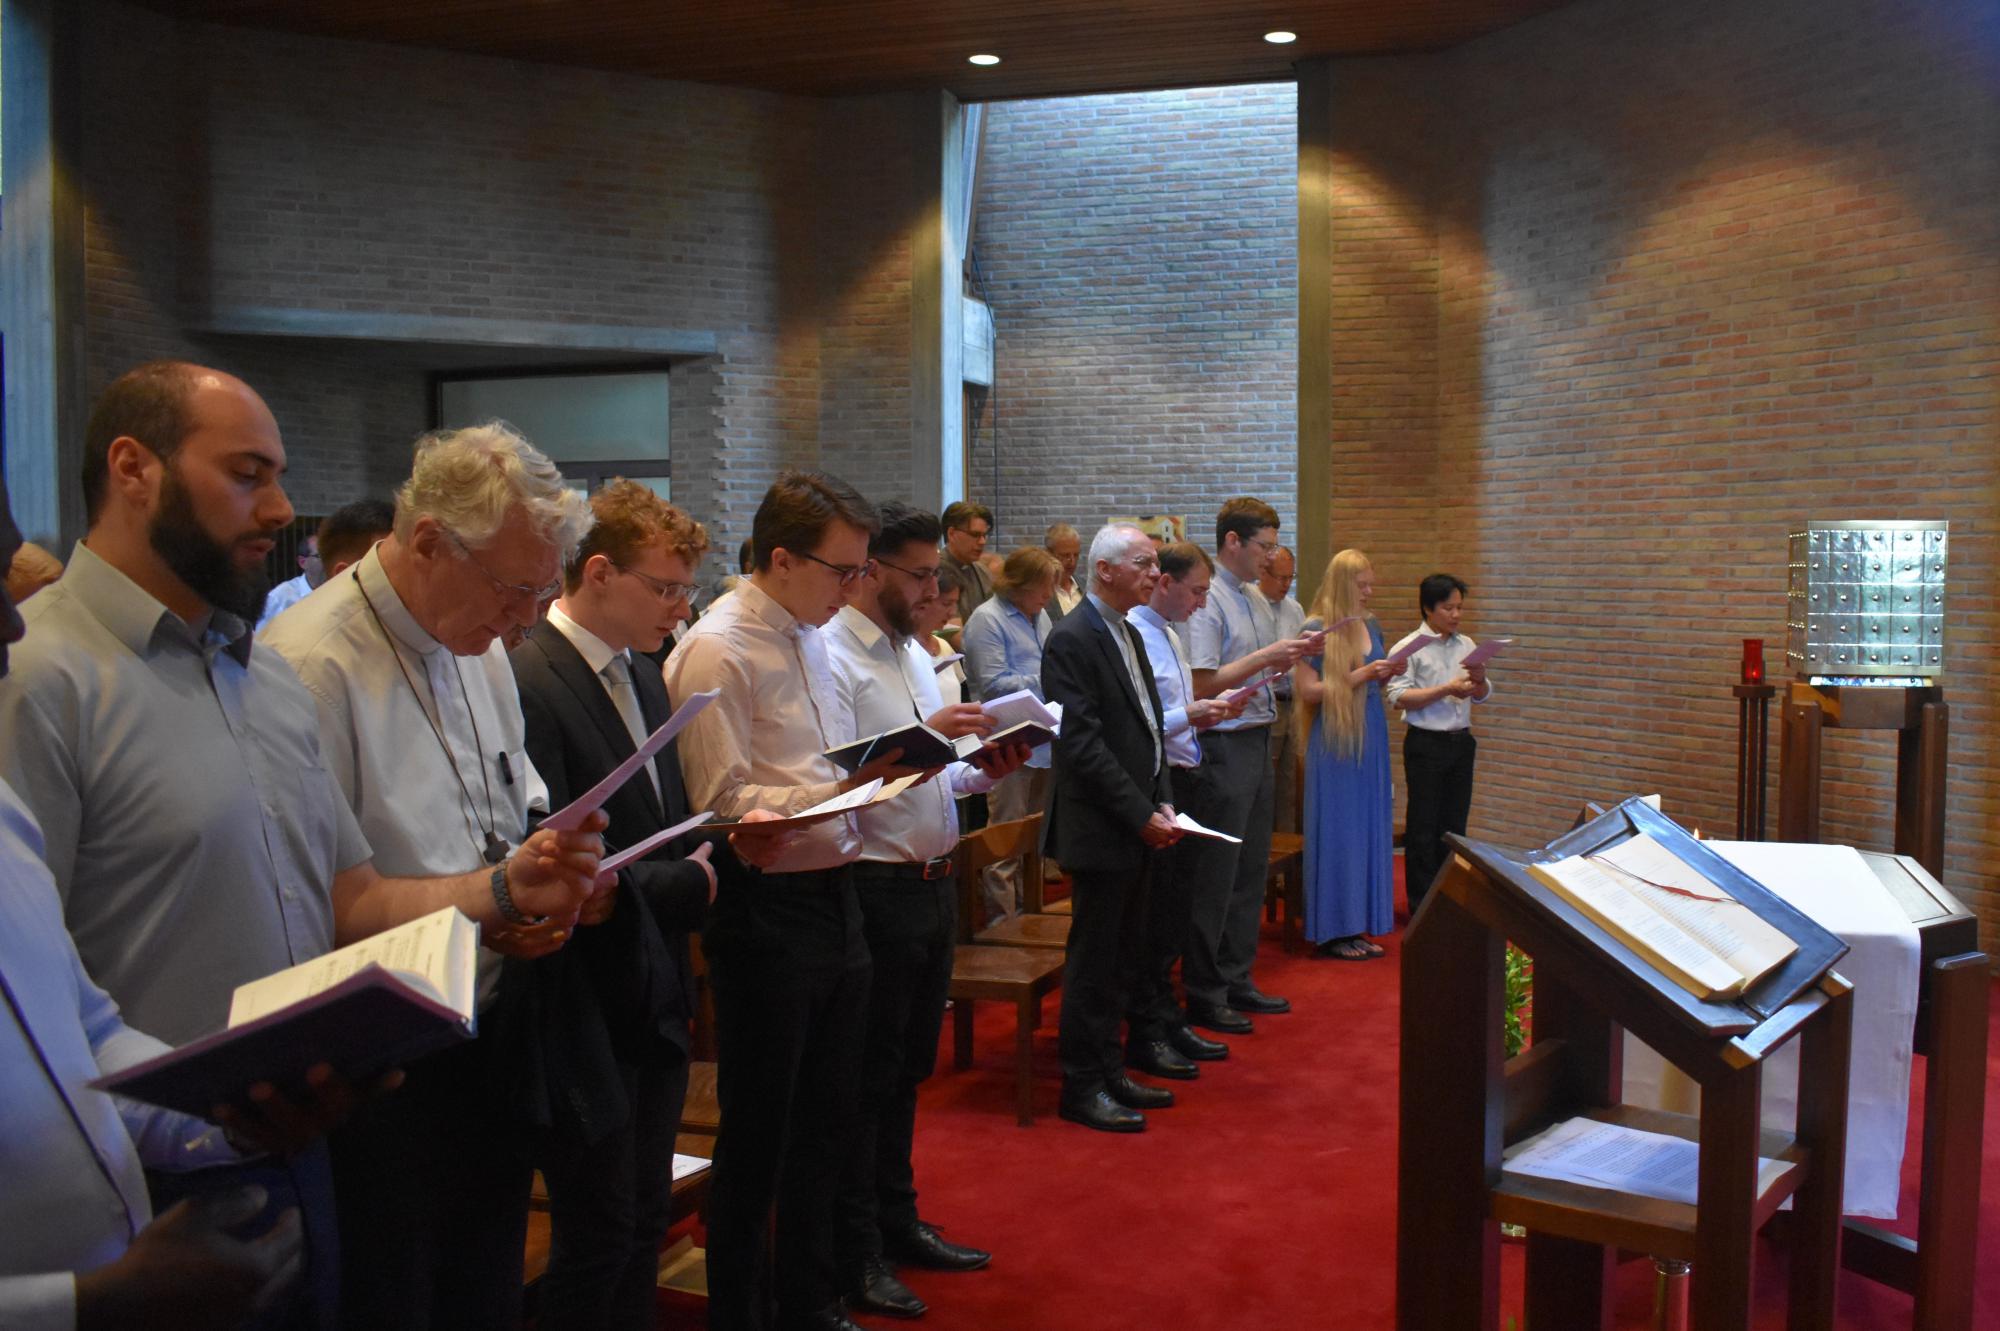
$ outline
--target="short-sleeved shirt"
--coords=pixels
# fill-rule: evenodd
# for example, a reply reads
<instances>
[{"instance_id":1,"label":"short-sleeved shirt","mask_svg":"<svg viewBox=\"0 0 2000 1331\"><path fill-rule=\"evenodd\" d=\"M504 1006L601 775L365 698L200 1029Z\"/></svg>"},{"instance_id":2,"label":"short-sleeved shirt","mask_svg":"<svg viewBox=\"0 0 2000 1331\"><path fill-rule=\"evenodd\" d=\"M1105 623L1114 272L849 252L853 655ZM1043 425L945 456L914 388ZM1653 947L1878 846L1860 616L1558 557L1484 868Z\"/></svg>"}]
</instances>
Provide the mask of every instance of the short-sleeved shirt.
<instances>
[{"instance_id":1,"label":"short-sleeved shirt","mask_svg":"<svg viewBox=\"0 0 2000 1331\"><path fill-rule=\"evenodd\" d=\"M0 772L20 793L41 827L67 924L86 965L138 1028L178 1044L223 1026L235 986L324 954L334 942L331 885L336 873L370 858L371 848L342 799L323 754L311 696L282 656L252 643L248 624L217 611L200 632L81 543L63 578L23 608L29 628L0 687Z\"/></svg>"},{"instance_id":2,"label":"short-sleeved shirt","mask_svg":"<svg viewBox=\"0 0 2000 1331\"><path fill-rule=\"evenodd\" d=\"M376 869L387 877L462 874L481 867L487 829L510 847L526 839L529 805L546 806L546 789L527 758L524 722L512 670L498 639L479 656L457 657L419 624L390 583L377 546L343 574L281 616L262 634L260 642L291 661L315 702L327 761L372 847Z\"/></svg>"},{"instance_id":3,"label":"short-sleeved shirt","mask_svg":"<svg viewBox=\"0 0 2000 1331\"><path fill-rule=\"evenodd\" d=\"M1246 585L1246 597L1257 620L1260 637L1267 643L1298 636L1302 631L1306 616L1302 607L1296 599L1288 595L1276 603L1271 602L1255 584ZM1292 676L1289 671L1271 685L1273 696L1280 700L1289 700L1292 695Z\"/></svg>"},{"instance_id":4,"label":"short-sleeved shirt","mask_svg":"<svg viewBox=\"0 0 2000 1331\"><path fill-rule=\"evenodd\" d=\"M1249 600L1250 586L1217 563L1207 604L1188 619L1183 640L1191 670L1214 670L1249 655L1277 639L1263 637ZM1271 725L1276 715L1269 689L1260 689L1248 700L1240 716L1216 723L1213 729L1221 732Z\"/></svg>"},{"instance_id":5,"label":"short-sleeved shirt","mask_svg":"<svg viewBox=\"0 0 2000 1331\"><path fill-rule=\"evenodd\" d=\"M524 722L512 669L498 639L480 656L457 657L418 623L388 579L377 544L362 560L273 621L259 641L291 661L316 704L323 749L340 790L373 849L375 869L390 878L463 874L484 867L487 830L509 849L526 839L530 805L546 810L547 790L527 757ZM497 993L498 953L481 950L480 1002Z\"/></svg>"}]
</instances>

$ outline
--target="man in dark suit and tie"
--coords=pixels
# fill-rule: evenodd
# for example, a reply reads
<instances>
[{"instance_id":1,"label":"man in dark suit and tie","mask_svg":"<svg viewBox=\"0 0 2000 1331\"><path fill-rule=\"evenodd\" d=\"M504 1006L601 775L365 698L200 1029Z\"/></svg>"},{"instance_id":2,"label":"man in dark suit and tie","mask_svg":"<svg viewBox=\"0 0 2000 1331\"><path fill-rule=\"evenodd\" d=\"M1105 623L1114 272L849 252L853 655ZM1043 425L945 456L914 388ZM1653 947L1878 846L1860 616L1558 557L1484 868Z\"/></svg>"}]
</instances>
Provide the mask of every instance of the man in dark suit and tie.
<instances>
[{"instance_id":1,"label":"man in dark suit and tie","mask_svg":"<svg viewBox=\"0 0 2000 1331\"><path fill-rule=\"evenodd\" d=\"M1120 1029L1141 957L1149 882L1161 866L1159 852L1181 837L1173 818L1162 738L1163 714L1144 647L1124 614L1148 600L1159 571L1150 538L1135 526L1117 524L1100 529L1089 548L1089 594L1052 629L1043 652L1042 677L1046 698L1064 709L1055 748L1052 847L1073 878L1074 913L1064 976L1058 1043L1064 1079L1059 1111L1064 1118L1104 1131L1137 1132L1146 1126L1142 1109L1170 1107L1172 1092L1135 1082L1125 1073Z\"/></svg>"},{"instance_id":2,"label":"man in dark suit and tie","mask_svg":"<svg viewBox=\"0 0 2000 1331\"><path fill-rule=\"evenodd\" d=\"M585 913L569 948L537 961L510 961L503 1018L515 1095L531 1128L551 1201L551 1260L540 1288L540 1328L652 1328L658 1250L668 1228L673 1147L685 1096L693 988L687 934L700 929L717 881L706 841L693 850L679 842L621 870L617 890ZM625 760L673 711L659 669L645 657L687 613L695 568L707 544L704 528L636 482L618 479L591 498L596 521L565 571L564 593L510 658L519 687L529 755L559 810ZM686 818L688 809L678 757L672 744L609 798L607 843L625 847Z\"/></svg>"}]
</instances>

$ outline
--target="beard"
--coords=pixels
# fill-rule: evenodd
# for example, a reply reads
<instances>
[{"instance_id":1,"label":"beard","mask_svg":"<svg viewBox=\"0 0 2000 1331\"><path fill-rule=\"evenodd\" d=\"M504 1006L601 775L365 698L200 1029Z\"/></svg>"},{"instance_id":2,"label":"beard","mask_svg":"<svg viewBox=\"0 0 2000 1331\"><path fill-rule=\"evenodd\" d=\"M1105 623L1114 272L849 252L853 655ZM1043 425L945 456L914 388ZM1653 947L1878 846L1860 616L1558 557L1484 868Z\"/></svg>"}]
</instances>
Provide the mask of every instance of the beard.
<instances>
[{"instance_id":1,"label":"beard","mask_svg":"<svg viewBox=\"0 0 2000 1331\"><path fill-rule=\"evenodd\" d=\"M897 637L907 639L915 636L918 631L914 603L907 599L901 591L890 585L884 585L878 597L878 605L884 618Z\"/></svg>"},{"instance_id":2,"label":"beard","mask_svg":"<svg viewBox=\"0 0 2000 1331\"><path fill-rule=\"evenodd\" d=\"M233 561L234 542L219 542L201 525L190 496L172 463L165 468L160 505L148 532L150 544L174 574L208 605L256 625L272 585L268 573L261 564L248 570L238 570ZM260 532L255 539L267 539Z\"/></svg>"}]
</instances>

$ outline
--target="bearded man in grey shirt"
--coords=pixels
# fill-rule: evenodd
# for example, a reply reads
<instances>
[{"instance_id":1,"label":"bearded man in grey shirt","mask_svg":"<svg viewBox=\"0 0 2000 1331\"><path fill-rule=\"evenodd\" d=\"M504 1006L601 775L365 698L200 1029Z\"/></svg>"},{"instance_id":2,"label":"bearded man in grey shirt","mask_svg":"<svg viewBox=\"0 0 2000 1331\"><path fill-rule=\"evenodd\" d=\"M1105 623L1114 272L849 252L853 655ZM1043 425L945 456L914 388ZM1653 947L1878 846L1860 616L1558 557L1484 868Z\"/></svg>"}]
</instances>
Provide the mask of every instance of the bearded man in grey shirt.
<instances>
[{"instance_id":1,"label":"bearded man in grey shirt","mask_svg":"<svg viewBox=\"0 0 2000 1331\"><path fill-rule=\"evenodd\" d=\"M449 904L487 925L501 923L488 872L424 879L385 879L324 761L311 696L279 655L254 647L250 632L268 587L263 560L294 513L281 484L286 458L276 422L258 394L232 375L180 362L155 362L122 375L101 397L86 428L83 479L91 525L63 582L34 599L25 616L33 628L0 689L0 771L40 822L66 923L89 970L138 1028L178 1044L223 1025L234 987ZM506 867L506 886L522 908L574 917L596 879L596 837L547 834ZM310 1160L292 1165L313 1250L318 1308L331 1305L331 1204Z\"/></svg>"}]
</instances>

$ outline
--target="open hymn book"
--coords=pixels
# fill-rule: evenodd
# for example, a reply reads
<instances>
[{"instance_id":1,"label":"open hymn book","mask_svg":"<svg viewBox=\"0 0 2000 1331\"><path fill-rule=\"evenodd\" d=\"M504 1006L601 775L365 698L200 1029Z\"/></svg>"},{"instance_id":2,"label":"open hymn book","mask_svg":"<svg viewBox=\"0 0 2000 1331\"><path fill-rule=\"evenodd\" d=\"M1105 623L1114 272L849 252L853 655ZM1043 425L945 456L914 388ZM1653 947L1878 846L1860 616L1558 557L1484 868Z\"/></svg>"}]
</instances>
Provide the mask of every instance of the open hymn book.
<instances>
[{"instance_id":1,"label":"open hymn book","mask_svg":"<svg viewBox=\"0 0 2000 1331\"><path fill-rule=\"evenodd\" d=\"M303 1090L308 1069L325 1062L351 1082L363 1082L476 1032L477 924L450 907L235 989L226 1028L90 1084L95 1088L207 1118L216 1104L235 1101L255 1082L267 1081L290 1093Z\"/></svg>"},{"instance_id":2,"label":"open hymn book","mask_svg":"<svg viewBox=\"0 0 2000 1331\"><path fill-rule=\"evenodd\" d=\"M1697 998L1728 1001L1741 995L1799 951L1793 940L1646 833L1640 833L1605 850L1526 867L1552 891Z\"/></svg>"}]
</instances>

